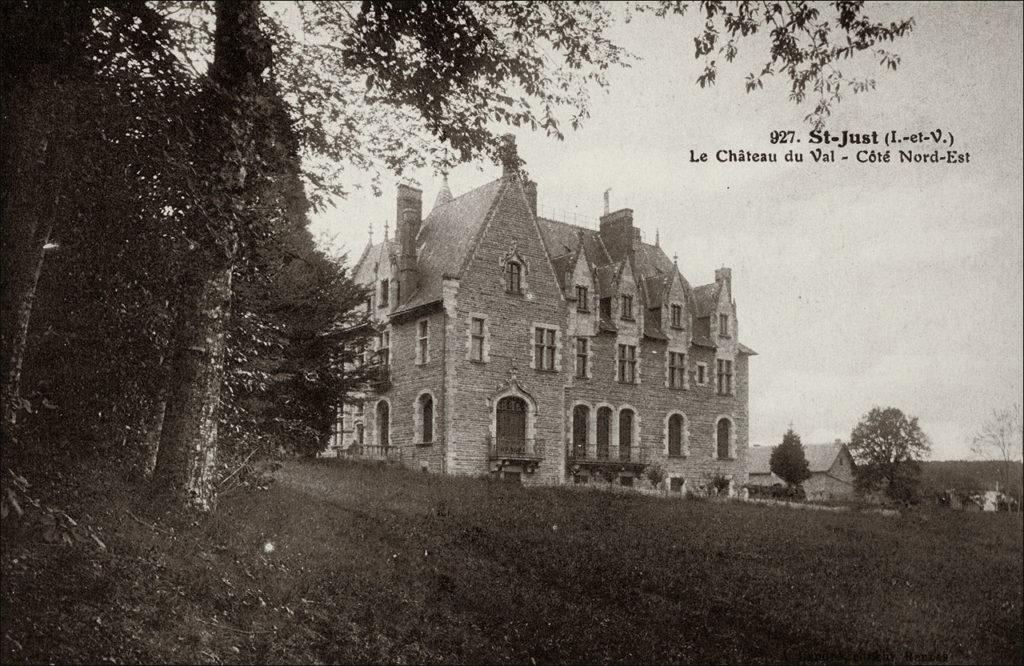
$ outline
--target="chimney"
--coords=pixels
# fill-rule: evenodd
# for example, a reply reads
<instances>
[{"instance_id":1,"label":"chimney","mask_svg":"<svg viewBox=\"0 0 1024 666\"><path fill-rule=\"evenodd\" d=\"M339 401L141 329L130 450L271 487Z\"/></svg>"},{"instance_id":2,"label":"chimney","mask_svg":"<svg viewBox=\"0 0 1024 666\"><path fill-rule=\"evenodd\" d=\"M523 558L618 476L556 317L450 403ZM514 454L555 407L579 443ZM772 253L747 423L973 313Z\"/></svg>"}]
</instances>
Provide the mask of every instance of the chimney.
<instances>
[{"instance_id":1,"label":"chimney","mask_svg":"<svg viewBox=\"0 0 1024 666\"><path fill-rule=\"evenodd\" d=\"M715 271L715 282L720 286L724 285L731 301L732 298L731 283L731 268L723 267Z\"/></svg>"},{"instance_id":2,"label":"chimney","mask_svg":"<svg viewBox=\"0 0 1024 666\"><path fill-rule=\"evenodd\" d=\"M396 234L399 245L399 278L401 286L401 292L406 298L414 293L418 285L418 274L416 250L416 242L422 219L422 190L401 183L397 188L396 207Z\"/></svg>"},{"instance_id":3,"label":"chimney","mask_svg":"<svg viewBox=\"0 0 1024 666\"><path fill-rule=\"evenodd\" d=\"M536 217L538 212L537 187L537 182L529 180L524 183L523 188L531 211L534 217Z\"/></svg>"},{"instance_id":4,"label":"chimney","mask_svg":"<svg viewBox=\"0 0 1024 666\"><path fill-rule=\"evenodd\" d=\"M608 215L610 211L610 188L604 191L603 196L603 215Z\"/></svg>"},{"instance_id":5,"label":"chimney","mask_svg":"<svg viewBox=\"0 0 1024 666\"><path fill-rule=\"evenodd\" d=\"M633 210L626 208L604 215L600 219L600 236L606 246L613 261L618 261L634 253L639 243L639 230L633 227Z\"/></svg>"}]
</instances>

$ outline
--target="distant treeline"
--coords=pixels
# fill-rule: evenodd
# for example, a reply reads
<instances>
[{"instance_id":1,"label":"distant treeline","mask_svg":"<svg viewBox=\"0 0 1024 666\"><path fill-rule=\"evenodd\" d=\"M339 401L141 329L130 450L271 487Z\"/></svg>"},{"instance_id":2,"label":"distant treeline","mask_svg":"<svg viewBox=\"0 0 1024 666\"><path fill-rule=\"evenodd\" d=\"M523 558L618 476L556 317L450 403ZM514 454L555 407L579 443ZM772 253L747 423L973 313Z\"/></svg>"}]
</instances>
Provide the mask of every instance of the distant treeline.
<instances>
[{"instance_id":1,"label":"distant treeline","mask_svg":"<svg viewBox=\"0 0 1024 666\"><path fill-rule=\"evenodd\" d=\"M953 489L963 492L982 492L995 489L997 481L1000 489L1018 499L1022 498L1022 487L1024 487L1024 462L984 461L933 461L921 463L922 473L921 489L925 497L944 490Z\"/></svg>"}]
</instances>

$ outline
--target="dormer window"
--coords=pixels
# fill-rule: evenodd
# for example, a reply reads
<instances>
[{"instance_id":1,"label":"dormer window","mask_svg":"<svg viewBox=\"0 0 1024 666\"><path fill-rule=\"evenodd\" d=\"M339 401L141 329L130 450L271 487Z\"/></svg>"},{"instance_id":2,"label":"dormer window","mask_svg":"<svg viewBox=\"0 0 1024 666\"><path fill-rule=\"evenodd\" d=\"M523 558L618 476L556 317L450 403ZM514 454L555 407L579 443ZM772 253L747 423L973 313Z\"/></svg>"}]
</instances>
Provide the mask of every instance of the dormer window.
<instances>
[{"instance_id":1,"label":"dormer window","mask_svg":"<svg viewBox=\"0 0 1024 666\"><path fill-rule=\"evenodd\" d=\"M515 261L509 261L506 266L506 291L511 294L522 294L522 267L520 263Z\"/></svg>"},{"instance_id":2,"label":"dormer window","mask_svg":"<svg viewBox=\"0 0 1024 666\"><path fill-rule=\"evenodd\" d=\"M576 287L577 311L583 313L589 312L589 307L588 286L578 285Z\"/></svg>"},{"instance_id":3,"label":"dormer window","mask_svg":"<svg viewBox=\"0 0 1024 666\"><path fill-rule=\"evenodd\" d=\"M671 326L674 328L683 328L682 317L682 306L678 304L673 304L670 306L671 318Z\"/></svg>"},{"instance_id":4,"label":"dormer window","mask_svg":"<svg viewBox=\"0 0 1024 666\"><path fill-rule=\"evenodd\" d=\"M719 314L719 333L720 337L729 337L730 334L729 329L729 315L725 314Z\"/></svg>"},{"instance_id":5,"label":"dormer window","mask_svg":"<svg viewBox=\"0 0 1024 666\"><path fill-rule=\"evenodd\" d=\"M630 295L623 295L621 298L621 318L624 320L634 320L633 311L633 297Z\"/></svg>"},{"instance_id":6,"label":"dormer window","mask_svg":"<svg viewBox=\"0 0 1024 666\"><path fill-rule=\"evenodd\" d=\"M384 279L380 281L380 295L378 301L378 307L382 308L388 306L389 302L389 290L390 284L388 279Z\"/></svg>"}]
</instances>

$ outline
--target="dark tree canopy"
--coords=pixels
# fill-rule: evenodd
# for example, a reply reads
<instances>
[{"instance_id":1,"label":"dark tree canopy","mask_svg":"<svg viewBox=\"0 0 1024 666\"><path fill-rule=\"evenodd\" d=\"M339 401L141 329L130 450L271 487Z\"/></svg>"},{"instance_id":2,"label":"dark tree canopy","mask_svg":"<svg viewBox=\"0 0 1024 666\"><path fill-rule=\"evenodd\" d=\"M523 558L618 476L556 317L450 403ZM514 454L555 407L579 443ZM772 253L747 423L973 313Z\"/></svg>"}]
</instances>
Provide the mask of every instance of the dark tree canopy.
<instances>
[{"instance_id":1,"label":"dark tree canopy","mask_svg":"<svg viewBox=\"0 0 1024 666\"><path fill-rule=\"evenodd\" d=\"M811 474L799 435L790 428L784 435L782 443L773 449L770 458L770 470L789 484L795 486L810 478Z\"/></svg>"},{"instance_id":2,"label":"dark tree canopy","mask_svg":"<svg viewBox=\"0 0 1024 666\"><path fill-rule=\"evenodd\" d=\"M931 451L929 440L920 427L916 417L907 417L900 409L875 407L861 419L852 432L849 449L857 464L857 483L860 488L869 490L882 489L893 499L907 501L915 499L920 477L920 460Z\"/></svg>"}]
</instances>

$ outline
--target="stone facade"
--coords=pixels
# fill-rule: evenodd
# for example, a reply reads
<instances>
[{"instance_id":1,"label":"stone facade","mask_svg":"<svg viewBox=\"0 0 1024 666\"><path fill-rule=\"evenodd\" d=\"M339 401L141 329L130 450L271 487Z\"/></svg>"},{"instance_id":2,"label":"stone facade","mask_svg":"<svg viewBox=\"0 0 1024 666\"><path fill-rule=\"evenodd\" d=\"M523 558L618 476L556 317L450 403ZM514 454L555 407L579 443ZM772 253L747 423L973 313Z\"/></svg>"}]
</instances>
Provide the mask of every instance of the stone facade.
<instances>
[{"instance_id":1,"label":"stone facade","mask_svg":"<svg viewBox=\"0 0 1024 666\"><path fill-rule=\"evenodd\" d=\"M355 268L355 279L374 288L368 321L378 332L378 348L386 346L387 378L342 410L336 448L348 454L391 459L414 468L453 474L498 476L533 484L607 481L629 485L646 484L645 469L658 464L666 471L665 487L678 491L718 480L735 485L747 483L749 357L755 353L740 343L729 269L717 270L715 282L693 289L658 245L643 244L629 209L604 214L599 232L536 216L536 185L506 172L501 178L454 199L445 187L427 218L419 220L420 192L399 186L396 239L369 245ZM432 416L429 441L424 441L424 396L429 396ZM702 382L698 362L707 366Z\"/></svg>"}]
</instances>

